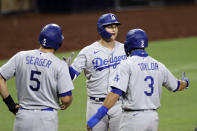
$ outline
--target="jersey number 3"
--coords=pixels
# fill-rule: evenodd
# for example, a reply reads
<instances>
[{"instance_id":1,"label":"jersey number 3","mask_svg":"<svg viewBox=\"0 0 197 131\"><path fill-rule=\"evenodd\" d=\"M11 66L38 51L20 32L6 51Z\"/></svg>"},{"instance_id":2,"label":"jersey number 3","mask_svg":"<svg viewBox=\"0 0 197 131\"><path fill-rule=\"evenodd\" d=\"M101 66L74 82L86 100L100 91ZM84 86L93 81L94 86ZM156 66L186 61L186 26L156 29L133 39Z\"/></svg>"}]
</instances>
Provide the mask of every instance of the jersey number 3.
<instances>
[{"instance_id":1,"label":"jersey number 3","mask_svg":"<svg viewBox=\"0 0 197 131\"><path fill-rule=\"evenodd\" d=\"M41 75L41 72L37 71L31 70L30 80L36 82L37 86L35 87L31 86L33 85L28 86L32 89L30 90L37 91L40 89L40 82L38 78L36 78L36 75Z\"/></svg>"},{"instance_id":2,"label":"jersey number 3","mask_svg":"<svg viewBox=\"0 0 197 131\"><path fill-rule=\"evenodd\" d=\"M144 93L148 96L152 96L152 95L154 91L154 85L153 87L154 83L154 80L152 76L145 76L147 77L143 80L146 81L150 80L152 82L147 86L151 89L148 93L148 91L144 91Z\"/></svg>"}]
</instances>

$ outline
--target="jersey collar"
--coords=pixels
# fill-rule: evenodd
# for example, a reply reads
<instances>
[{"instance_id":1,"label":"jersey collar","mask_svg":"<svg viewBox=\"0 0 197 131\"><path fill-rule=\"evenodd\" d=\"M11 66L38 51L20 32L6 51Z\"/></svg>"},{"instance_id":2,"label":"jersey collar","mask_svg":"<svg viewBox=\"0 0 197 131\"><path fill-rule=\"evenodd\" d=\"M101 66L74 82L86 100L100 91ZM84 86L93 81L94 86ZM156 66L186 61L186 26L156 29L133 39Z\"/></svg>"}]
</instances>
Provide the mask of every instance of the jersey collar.
<instances>
[{"instance_id":1,"label":"jersey collar","mask_svg":"<svg viewBox=\"0 0 197 131\"><path fill-rule=\"evenodd\" d=\"M138 50L134 50L130 55L130 56L134 56L147 57L148 55L148 54L145 50L141 49L136 49Z\"/></svg>"}]
</instances>

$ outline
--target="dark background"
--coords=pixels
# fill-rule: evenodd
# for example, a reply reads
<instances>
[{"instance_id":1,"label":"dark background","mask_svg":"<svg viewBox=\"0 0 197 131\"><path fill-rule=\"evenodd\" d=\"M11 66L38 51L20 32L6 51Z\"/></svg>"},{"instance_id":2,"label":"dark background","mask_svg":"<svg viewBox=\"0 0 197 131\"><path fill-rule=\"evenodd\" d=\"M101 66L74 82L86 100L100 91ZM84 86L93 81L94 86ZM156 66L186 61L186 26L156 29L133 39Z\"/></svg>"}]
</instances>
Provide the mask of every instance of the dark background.
<instances>
[{"instance_id":1,"label":"dark background","mask_svg":"<svg viewBox=\"0 0 197 131\"><path fill-rule=\"evenodd\" d=\"M195 3L195 0L37 0L35 5L36 5L37 10L40 12L70 12L68 13L76 12L95 11L99 11L104 10L122 8L128 7L143 6L151 7L154 6L160 6L173 5L182 4Z\"/></svg>"},{"instance_id":2,"label":"dark background","mask_svg":"<svg viewBox=\"0 0 197 131\"><path fill-rule=\"evenodd\" d=\"M65 37L62 47L58 52L62 52L81 49L86 46L101 38L100 37L97 32L96 25L98 19L102 14L111 12L117 15L121 25L119 28L119 33L117 40L121 42L124 42L126 34L130 29L137 28L141 28L145 30L148 35L149 41L165 39L181 38L184 37L197 36L197 3L193 0L119 0L73 0L38 0L36 1L32 0L32 8L24 10L4 12L1 12L0 19L0 45L1 43L0 59L7 59L19 51L39 48L38 38L41 30L46 24L55 23L62 27L64 37Z\"/></svg>"}]
</instances>

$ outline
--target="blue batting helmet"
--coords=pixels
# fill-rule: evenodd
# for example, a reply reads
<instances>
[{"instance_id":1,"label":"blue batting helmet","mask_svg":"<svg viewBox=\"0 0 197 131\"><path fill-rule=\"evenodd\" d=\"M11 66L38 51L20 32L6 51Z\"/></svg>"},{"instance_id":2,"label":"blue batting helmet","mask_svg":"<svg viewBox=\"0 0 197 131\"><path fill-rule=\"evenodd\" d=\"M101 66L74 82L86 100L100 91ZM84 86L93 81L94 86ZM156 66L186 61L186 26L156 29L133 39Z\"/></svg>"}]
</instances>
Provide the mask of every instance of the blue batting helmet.
<instances>
[{"instance_id":1,"label":"blue batting helmet","mask_svg":"<svg viewBox=\"0 0 197 131\"><path fill-rule=\"evenodd\" d=\"M111 36L112 35L105 30L105 26L109 25L114 24L120 25L120 22L118 20L116 15L111 13L106 13L108 14L103 14L103 15L99 17L97 24L97 29L99 34L105 39L109 39Z\"/></svg>"},{"instance_id":2,"label":"blue batting helmet","mask_svg":"<svg viewBox=\"0 0 197 131\"><path fill-rule=\"evenodd\" d=\"M39 37L39 41L41 45L48 48L52 48L56 50L62 45L62 41L64 38L62 34L62 31L59 25L55 24L47 24L42 30L40 33Z\"/></svg>"},{"instance_id":3,"label":"blue batting helmet","mask_svg":"<svg viewBox=\"0 0 197 131\"><path fill-rule=\"evenodd\" d=\"M148 46L148 38L144 30L140 29L132 29L134 30L130 30L127 34L126 39L124 43L124 46L125 52L127 55L127 57L130 53L131 49L140 48L147 48Z\"/></svg>"}]
</instances>

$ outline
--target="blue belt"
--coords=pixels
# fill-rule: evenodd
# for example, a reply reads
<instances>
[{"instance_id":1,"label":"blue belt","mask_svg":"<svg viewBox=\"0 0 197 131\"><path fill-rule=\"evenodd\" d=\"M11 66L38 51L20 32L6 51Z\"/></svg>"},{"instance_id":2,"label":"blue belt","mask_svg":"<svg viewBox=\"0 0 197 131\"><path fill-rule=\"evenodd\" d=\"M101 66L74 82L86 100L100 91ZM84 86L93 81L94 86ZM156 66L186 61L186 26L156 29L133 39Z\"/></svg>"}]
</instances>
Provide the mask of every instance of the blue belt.
<instances>
[{"instance_id":1,"label":"blue belt","mask_svg":"<svg viewBox=\"0 0 197 131\"><path fill-rule=\"evenodd\" d=\"M105 98L92 97L90 95L89 98L98 102L104 102Z\"/></svg>"},{"instance_id":2,"label":"blue belt","mask_svg":"<svg viewBox=\"0 0 197 131\"><path fill-rule=\"evenodd\" d=\"M53 111L54 109L50 107L49 108L39 109L26 109L22 107L21 107L18 109L25 110L34 110L47 111Z\"/></svg>"}]
</instances>

